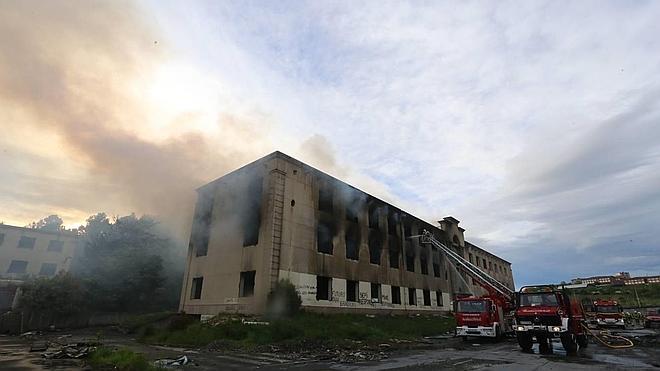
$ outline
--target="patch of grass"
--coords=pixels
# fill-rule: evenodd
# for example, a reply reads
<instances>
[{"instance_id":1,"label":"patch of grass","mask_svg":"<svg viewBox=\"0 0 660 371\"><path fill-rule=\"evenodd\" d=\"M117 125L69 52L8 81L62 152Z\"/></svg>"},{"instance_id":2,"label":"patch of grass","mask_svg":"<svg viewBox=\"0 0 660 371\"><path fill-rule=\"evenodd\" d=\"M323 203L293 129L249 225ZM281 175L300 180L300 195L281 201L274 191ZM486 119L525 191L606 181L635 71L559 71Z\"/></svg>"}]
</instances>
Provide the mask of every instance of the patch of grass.
<instances>
[{"instance_id":1,"label":"patch of grass","mask_svg":"<svg viewBox=\"0 0 660 371\"><path fill-rule=\"evenodd\" d=\"M384 342L392 339L409 340L425 336L441 334L452 330L455 325L453 318L424 316L409 317L405 316L370 316L351 314L320 314L303 312L293 317L271 321L269 325L247 325L237 320L229 320L214 326L198 323L193 324L181 330L161 330L143 339L148 342L178 346L203 346L217 340L221 340L237 347L249 347L266 344L273 344L297 341L311 341L339 344L357 340L372 343Z\"/></svg>"},{"instance_id":2,"label":"patch of grass","mask_svg":"<svg viewBox=\"0 0 660 371\"><path fill-rule=\"evenodd\" d=\"M590 306L594 300L601 299L611 299L616 300L625 308L633 308L637 307L641 304L642 307L660 306L660 284L641 284L643 285L625 286L615 286L609 285L589 286L585 288L573 289L571 290L585 306Z\"/></svg>"},{"instance_id":3,"label":"patch of grass","mask_svg":"<svg viewBox=\"0 0 660 371\"><path fill-rule=\"evenodd\" d=\"M176 314L177 313L171 312L155 312L157 313L152 313L137 315L132 316L121 322L120 326L132 333L136 331L140 328L147 326L155 322L161 321L166 319Z\"/></svg>"},{"instance_id":4,"label":"patch of grass","mask_svg":"<svg viewBox=\"0 0 660 371\"><path fill-rule=\"evenodd\" d=\"M90 354L88 359L88 363L94 370L108 370L131 371L151 371L162 370L152 365L143 355L124 348L120 348L116 349L108 347L100 347Z\"/></svg>"}]
</instances>

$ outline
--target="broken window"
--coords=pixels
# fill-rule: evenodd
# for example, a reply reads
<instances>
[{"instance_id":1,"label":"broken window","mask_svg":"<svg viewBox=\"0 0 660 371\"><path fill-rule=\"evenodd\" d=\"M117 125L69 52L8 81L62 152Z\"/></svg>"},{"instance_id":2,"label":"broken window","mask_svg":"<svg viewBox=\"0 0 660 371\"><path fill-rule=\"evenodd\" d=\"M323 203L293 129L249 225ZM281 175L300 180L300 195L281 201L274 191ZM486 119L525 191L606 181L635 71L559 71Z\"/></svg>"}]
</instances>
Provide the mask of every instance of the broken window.
<instances>
[{"instance_id":1,"label":"broken window","mask_svg":"<svg viewBox=\"0 0 660 371\"><path fill-rule=\"evenodd\" d=\"M423 290L423 302L424 306L431 306L431 300L430 291L428 290Z\"/></svg>"},{"instance_id":2,"label":"broken window","mask_svg":"<svg viewBox=\"0 0 660 371\"><path fill-rule=\"evenodd\" d=\"M435 263L434 261L433 266L434 277L439 277L441 276L440 271L440 267L439 263Z\"/></svg>"},{"instance_id":3,"label":"broken window","mask_svg":"<svg viewBox=\"0 0 660 371\"><path fill-rule=\"evenodd\" d=\"M254 295L255 281L256 271L246 271L240 273L239 292L239 297L250 297Z\"/></svg>"},{"instance_id":4,"label":"broken window","mask_svg":"<svg viewBox=\"0 0 660 371\"><path fill-rule=\"evenodd\" d=\"M317 251L322 253L329 254L333 254L333 246L334 226L331 218L327 217L321 216L317 228Z\"/></svg>"},{"instance_id":5,"label":"broken window","mask_svg":"<svg viewBox=\"0 0 660 371\"><path fill-rule=\"evenodd\" d=\"M49 243L47 250L47 251L54 252L62 252L64 243L63 241L55 240L50 240Z\"/></svg>"},{"instance_id":6,"label":"broken window","mask_svg":"<svg viewBox=\"0 0 660 371\"><path fill-rule=\"evenodd\" d=\"M18 274L26 273L26 270L28 263L27 261L17 260L12 260L8 269L7 273L11 273Z\"/></svg>"},{"instance_id":7,"label":"broken window","mask_svg":"<svg viewBox=\"0 0 660 371\"><path fill-rule=\"evenodd\" d=\"M196 277L192 279L191 295L190 299L201 299L202 288L203 284L203 277Z\"/></svg>"},{"instance_id":8,"label":"broken window","mask_svg":"<svg viewBox=\"0 0 660 371\"><path fill-rule=\"evenodd\" d=\"M404 224L404 235L406 239L412 235L411 228L411 223L410 221L406 221Z\"/></svg>"},{"instance_id":9,"label":"broken window","mask_svg":"<svg viewBox=\"0 0 660 371\"><path fill-rule=\"evenodd\" d=\"M345 207L345 217L348 222L358 223L358 215L361 204L359 196L355 192L351 192L350 196L347 197L347 201Z\"/></svg>"},{"instance_id":10,"label":"broken window","mask_svg":"<svg viewBox=\"0 0 660 371\"><path fill-rule=\"evenodd\" d=\"M358 281L354 281L348 280L346 282L346 293L347 301L352 302L357 302L357 298L359 297L358 291L359 285Z\"/></svg>"},{"instance_id":11,"label":"broken window","mask_svg":"<svg viewBox=\"0 0 660 371\"><path fill-rule=\"evenodd\" d=\"M416 289L414 288L409 288L408 291L408 304L411 305L416 305Z\"/></svg>"},{"instance_id":12,"label":"broken window","mask_svg":"<svg viewBox=\"0 0 660 371\"><path fill-rule=\"evenodd\" d=\"M317 276L316 297L317 300L331 300L332 294L332 279L329 277Z\"/></svg>"},{"instance_id":13,"label":"broken window","mask_svg":"<svg viewBox=\"0 0 660 371\"><path fill-rule=\"evenodd\" d=\"M369 241L368 241L370 257L370 263L375 264L380 264L382 248L382 240L381 236L380 231L376 230L370 230L369 235Z\"/></svg>"},{"instance_id":14,"label":"broken window","mask_svg":"<svg viewBox=\"0 0 660 371\"><path fill-rule=\"evenodd\" d=\"M245 206L242 225L243 227L243 246L252 246L258 244L261 216L261 208L263 181L263 177L255 177L249 182L247 189L247 193L245 196Z\"/></svg>"},{"instance_id":15,"label":"broken window","mask_svg":"<svg viewBox=\"0 0 660 371\"><path fill-rule=\"evenodd\" d=\"M381 285L377 283L371 283L371 299L372 303L380 303L381 301Z\"/></svg>"},{"instance_id":16,"label":"broken window","mask_svg":"<svg viewBox=\"0 0 660 371\"><path fill-rule=\"evenodd\" d=\"M190 243L191 243L197 257L207 255L212 217L214 199L211 191L199 192L194 216Z\"/></svg>"},{"instance_id":17,"label":"broken window","mask_svg":"<svg viewBox=\"0 0 660 371\"><path fill-rule=\"evenodd\" d=\"M388 251L389 257L389 264L391 268L399 268L400 254L400 242L396 236L389 235L389 247Z\"/></svg>"},{"instance_id":18,"label":"broken window","mask_svg":"<svg viewBox=\"0 0 660 371\"><path fill-rule=\"evenodd\" d=\"M443 302L442 293L441 291L436 291L436 298L437 306L441 307L442 305L443 307Z\"/></svg>"},{"instance_id":19,"label":"broken window","mask_svg":"<svg viewBox=\"0 0 660 371\"><path fill-rule=\"evenodd\" d=\"M36 238L32 237L21 236L19 240L18 247L19 248L33 249L35 244Z\"/></svg>"},{"instance_id":20,"label":"broken window","mask_svg":"<svg viewBox=\"0 0 660 371\"><path fill-rule=\"evenodd\" d=\"M359 260L359 252L360 238L359 227L357 223L347 223L347 228L345 233L346 255L346 259Z\"/></svg>"},{"instance_id":21,"label":"broken window","mask_svg":"<svg viewBox=\"0 0 660 371\"><path fill-rule=\"evenodd\" d=\"M399 223L399 214L393 211L388 212L388 234L391 235L397 235L397 231Z\"/></svg>"},{"instance_id":22,"label":"broken window","mask_svg":"<svg viewBox=\"0 0 660 371\"><path fill-rule=\"evenodd\" d=\"M43 263L41 266L40 270L39 275L46 276L54 276L56 272L57 267L57 263Z\"/></svg>"},{"instance_id":23,"label":"broken window","mask_svg":"<svg viewBox=\"0 0 660 371\"><path fill-rule=\"evenodd\" d=\"M369 228L375 229L379 229L379 208L375 201L373 200L369 203L368 216L368 222Z\"/></svg>"},{"instance_id":24,"label":"broken window","mask_svg":"<svg viewBox=\"0 0 660 371\"><path fill-rule=\"evenodd\" d=\"M401 304L401 291L400 287L396 286L391 286L391 299L393 304Z\"/></svg>"},{"instance_id":25,"label":"broken window","mask_svg":"<svg viewBox=\"0 0 660 371\"><path fill-rule=\"evenodd\" d=\"M426 251L422 251L420 255L420 257L421 273L424 275L428 275L428 258L427 253Z\"/></svg>"},{"instance_id":26,"label":"broken window","mask_svg":"<svg viewBox=\"0 0 660 371\"><path fill-rule=\"evenodd\" d=\"M319 187L319 196L318 207L319 211L327 212L329 213L333 213L333 195L332 188L328 185L324 184Z\"/></svg>"},{"instance_id":27,"label":"broken window","mask_svg":"<svg viewBox=\"0 0 660 371\"><path fill-rule=\"evenodd\" d=\"M415 254L414 249L412 245L409 241L405 242L406 249L405 247L406 261L406 267L407 271L411 272L415 272Z\"/></svg>"}]
</instances>

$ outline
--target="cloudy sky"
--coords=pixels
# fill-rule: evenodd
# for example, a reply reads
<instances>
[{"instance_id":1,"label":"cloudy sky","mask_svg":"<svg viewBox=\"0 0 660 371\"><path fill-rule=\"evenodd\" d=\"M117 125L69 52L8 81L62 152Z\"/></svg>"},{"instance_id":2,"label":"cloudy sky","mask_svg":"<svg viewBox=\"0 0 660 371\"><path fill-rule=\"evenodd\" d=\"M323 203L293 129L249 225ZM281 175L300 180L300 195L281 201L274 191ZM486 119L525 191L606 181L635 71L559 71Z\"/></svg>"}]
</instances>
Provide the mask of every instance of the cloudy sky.
<instances>
[{"instance_id":1,"label":"cloudy sky","mask_svg":"<svg viewBox=\"0 0 660 371\"><path fill-rule=\"evenodd\" d=\"M450 214L460 220L468 239L512 261L517 284L542 283L625 270L635 274L660 274L660 1L584 1L458 2L349 1L174 2L10 1L0 1L0 221L19 226L56 212L73 228L98 210L121 216L132 212L159 215L183 236L189 226L195 187L274 150L281 150L432 221Z\"/></svg>"}]
</instances>

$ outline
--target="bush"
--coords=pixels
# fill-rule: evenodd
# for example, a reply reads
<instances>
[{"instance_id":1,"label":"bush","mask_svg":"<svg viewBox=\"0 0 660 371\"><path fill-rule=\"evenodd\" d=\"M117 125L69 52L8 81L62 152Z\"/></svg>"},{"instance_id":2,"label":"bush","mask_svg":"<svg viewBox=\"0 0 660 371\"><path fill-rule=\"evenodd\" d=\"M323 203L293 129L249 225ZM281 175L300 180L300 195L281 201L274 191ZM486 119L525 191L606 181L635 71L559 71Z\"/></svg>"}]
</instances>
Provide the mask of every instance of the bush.
<instances>
[{"instance_id":1,"label":"bush","mask_svg":"<svg viewBox=\"0 0 660 371\"><path fill-rule=\"evenodd\" d=\"M91 354L88 360L89 365L96 369L112 369L122 371L145 371L157 370L159 369L150 364L146 358L141 354L123 348L117 349L106 347L101 347L91 353Z\"/></svg>"},{"instance_id":2,"label":"bush","mask_svg":"<svg viewBox=\"0 0 660 371\"><path fill-rule=\"evenodd\" d=\"M294 285L290 281L284 280L279 280L274 289L268 294L267 301L267 314L269 318L291 317L299 312L302 301L300 296L297 292Z\"/></svg>"}]
</instances>

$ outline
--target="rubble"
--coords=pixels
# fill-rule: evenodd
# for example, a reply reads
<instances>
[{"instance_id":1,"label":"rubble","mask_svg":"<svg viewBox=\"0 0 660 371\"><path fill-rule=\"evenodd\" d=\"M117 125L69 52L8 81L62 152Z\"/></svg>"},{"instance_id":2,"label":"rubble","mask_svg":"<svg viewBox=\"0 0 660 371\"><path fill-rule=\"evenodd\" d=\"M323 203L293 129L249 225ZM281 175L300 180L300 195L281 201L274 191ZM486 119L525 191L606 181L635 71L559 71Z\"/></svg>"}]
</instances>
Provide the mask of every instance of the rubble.
<instances>
[{"instance_id":1,"label":"rubble","mask_svg":"<svg viewBox=\"0 0 660 371\"><path fill-rule=\"evenodd\" d=\"M52 348L48 348L49 350L43 353L42 352L42 357L48 359L78 359L87 357L89 354L95 350L99 344L98 343L84 342L78 342L80 343L75 343L63 345L59 345L59 347Z\"/></svg>"},{"instance_id":2,"label":"rubble","mask_svg":"<svg viewBox=\"0 0 660 371\"><path fill-rule=\"evenodd\" d=\"M188 356L183 355L175 359L160 359L153 362L154 366L158 367L169 368L174 368L180 366L189 365L191 364L196 365Z\"/></svg>"}]
</instances>

